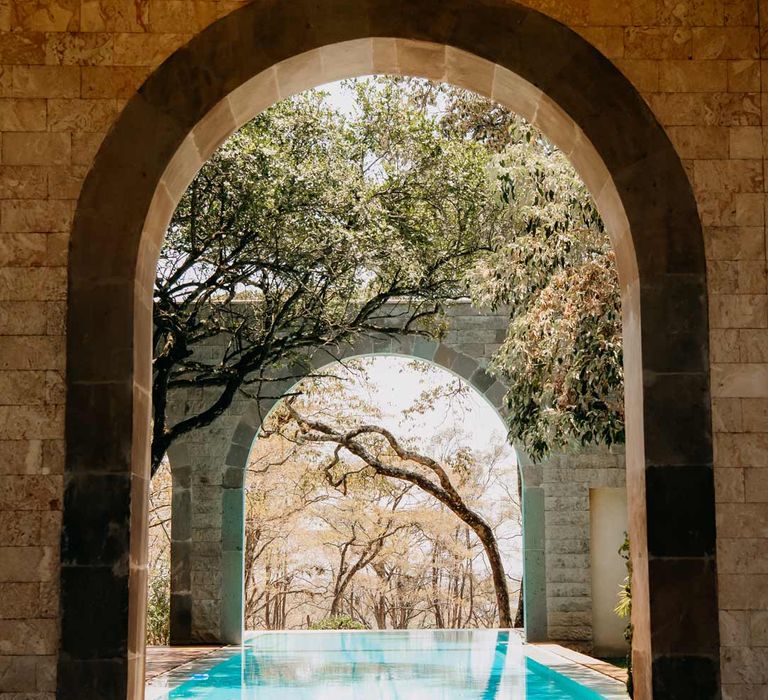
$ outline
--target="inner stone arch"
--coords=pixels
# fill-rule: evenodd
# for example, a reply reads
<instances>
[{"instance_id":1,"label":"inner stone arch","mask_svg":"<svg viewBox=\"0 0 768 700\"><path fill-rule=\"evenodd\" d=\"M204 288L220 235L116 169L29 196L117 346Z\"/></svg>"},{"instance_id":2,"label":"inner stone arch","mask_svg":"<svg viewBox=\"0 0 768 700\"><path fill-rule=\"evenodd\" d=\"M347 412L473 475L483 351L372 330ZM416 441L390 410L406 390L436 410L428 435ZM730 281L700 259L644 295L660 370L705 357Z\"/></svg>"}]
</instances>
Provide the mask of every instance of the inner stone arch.
<instances>
[{"instance_id":1,"label":"inner stone arch","mask_svg":"<svg viewBox=\"0 0 768 700\"><path fill-rule=\"evenodd\" d=\"M171 644L180 645L207 643L242 643L244 630L244 588L245 478L250 454L266 417L304 376L339 362L361 357L394 356L425 361L462 378L490 405L502 424L507 413L504 398L508 387L494 379L484 368L493 350L477 356L459 351L484 332L489 341L506 327L505 315L481 315L468 305L454 305L448 335L453 340L438 342L417 336L396 336L380 339L367 337L336 352L323 348L314 352L306 363L294 365L275 375L267 390L270 398L243 400L223 416L225 431L216 428L193 435L173 445L169 457L173 476L171 618ZM577 552L582 545L589 547L591 506L572 506L573 513L565 514L561 506L548 513L559 498L574 499L574 489L587 496L593 488L624 488L624 455L613 450L587 449L552 455L540 463L531 462L522 446L514 445L519 470L525 639L532 642L559 641L592 652L592 625L583 618L590 615L592 601L589 585L593 573L589 555ZM569 580L576 586L583 582L587 590L567 596L557 590ZM567 534L557 534L565 522L572 523ZM558 548L572 541L577 543L575 550ZM181 391L175 399L183 405L188 399ZM572 473L566 480L561 476L564 468ZM552 562L547 566L549 545Z\"/></svg>"},{"instance_id":2,"label":"inner stone arch","mask_svg":"<svg viewBox=\"0 0 768 700\"><path fill-rule=\"evenodd\" d=\"M504 313L480 313L469 304L459 302L448 307L448 329L443 342L424 337L396 335L384 338L363 337L354 344L336 349L321 348L314 351L307 362L287 368L269 386L270 399L238 401L220 420L225 427L215 426L192 434L171 447L169 458L173 477L171 615L171 644L210 643L241 643L243 631L243 582L244 480L249 456L263 421L282 396L312 371L334 363L354 358L392 355L429 362L465 380L495 411L502 422L506 412L504 401L507 387L486 371L494 346L503 339L509 321ZM196 542L195 533L208 538L210 531L195 527L194 507L206 514L216 513L214 524L203 515L206 525L221 529L217 544L208 539L205 545ZM200 578L210 574L203 599L196 593L193 579L197 564ZM174 404L183 405L190 399L180 390L174 398ZM205 550L205 558L199 559L201 549ZM217 589L211 596L211 586ZM461 352L470 348L475 352Z\"/></svg>"}]
</instances>

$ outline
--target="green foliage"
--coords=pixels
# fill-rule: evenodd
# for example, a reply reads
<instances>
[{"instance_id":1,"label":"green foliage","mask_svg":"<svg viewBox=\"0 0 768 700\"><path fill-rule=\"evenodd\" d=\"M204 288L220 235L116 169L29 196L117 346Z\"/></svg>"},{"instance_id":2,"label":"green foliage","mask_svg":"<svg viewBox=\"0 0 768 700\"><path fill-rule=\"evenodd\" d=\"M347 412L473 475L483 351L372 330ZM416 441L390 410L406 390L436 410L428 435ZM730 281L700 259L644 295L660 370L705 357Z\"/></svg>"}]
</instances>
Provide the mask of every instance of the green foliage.
<instances>
[{"instance_id":1,"label":"green foliage","mask_svg":"<svg viewBox=\"0 0 768 700\"><path fill-rule=\"evenodd\" d=\"M510 437L523 444L533 459L540 459L553 449L565 448L573 442L583 445L598 443L609 445L623 443L625 438L620 300L612 253L607 251L596 254L590 259L554 271L545 285L526 302L512 318L507 337L494 359L493 366L509 384L508 400Z\"/></svg>"},{"instance_id":2,"label":"green foliage","mask_svg":"<svg viewBox=\"0 0 768 700\"><path fill-rule=\"evenodd\" d=\"M436 127L434 114L415 104L405 84L388 79L355 81L356 109L350 116L331 109L322 92L312 91L278 103L258 116L223 144L196 176L173 216L161 254L155 288L155 328L153 464L158 465L169 445L181 434L209 424L224 412L237 394L260 382L265 370L293 365L310 348L333 347L364 334L441 333L440 312L445 301L466 296L466 272L481 252L490 249L498 206L488 187L489 151L473 141L446 136ZM165 404L170 390L205 386L210 401L198 414L176 423L169 422ZM195 346L211 337L230 339L224 358L195 352ZM396 312L390 306L396 299L400 305Z\"/></svg>"},{"instance_id":3,"label":"green foliage","mask_svg":"<svg viewBox=\"0 0 768 700\"><path fill-rule=\"evenodd\" d=\"M354 619L348 615L340 615L329 617L313 623L309 627L310 630L363 630L368 628L364 624Z\"/></svg>"},{"instance_id":4,"label":"green foliage","mask_svg":"<svg viewBox=\"0 0 768 700\"><path fill-rule=\"evenodd\" d=\"M632 668L632 649L633 627L631 621L632 598L631 593L631 586L632 572L630 555L629 540L628 534L625 532L625 539L619 550L619 554L626 560L627 576L624 582L620 587L618 597L618 602L615 611L620 617L627 620L627 625L624 632L624 637L629 645L629 649L626 661L626 665L628 673L627 682L627 690L630 698L634 697L634 692Z\"/></svg>"},{"instance_id":5,"label":"green foliage","mask_svg":"<svg viewBox=\"0 0 768 700\"><path fill-rule=\"evenodd\" d=\"M155 342L153 466L178 436L216 420L239 394L262 381L265 371L294 364L308 348L354 342L360 334L423 333L438 337L442 334L441 310L447 301L469 295L480 306L509 309L510 330L491 367L508 386L509 438L523 445L534 460L572 444L624 442L621 306L613 253L594 202L566 157L533 127L503 107L465 91L420 80L381 77L347 82L355 97L351 113L335 112L321 91L311 91L283 101L266 110L228 140L201 169L174 214L160 258L155 293ZM210 403L195 415L170 425L165 406L169 390L205 386ZM230 338L224 359L194 352L194 345L216 336ZM407 301L408 311L391 314L393 300Z\"/></svg>"},{"instance_id":6,"label":"green foliage","mask_svg":"<svg viewBox=\"0 0 768 700\"><path fill-rule=\"evenodd\" d=\"M495 237L491 252L479 259L469 279L470 294L479 305L510 310L510 332L491 366L509 387L508 401L510 438L523 445L533 459L540 459L552 450L577 445L624 443L623 385L620 294L613 253L594 201L564 154L546 140L534 127L496 103L458 88L410 80L410 89L440 114L438 121L441 131L453 138L474 140L492 155L488 178L504 213L493 220L501 234Z\"/></svg>"},{"instance_id":7,"label":"green foliage","mask_svg":"<svg viewBox=\"0 0 768 700\"><path fill-rule=\"evenodd\" d=\"M491 168L505 212L502 237L495 239L493 250L478 261L470 278L470 289L478 306L506 307L510 314L509 334L493 360L492 368L508 385L510 439L523 445L533 459L540 459L552 450L578 445L624 443L623 384L620 293L611 245L592 198L564 154L548 143L536 129L496 105L462 91L447 89L449 128L464 128L496 154Z\"/></svg>"},{"instance_id":8,"label":"green foliage","mask_svg":"<svg viewBox=\"0 0 768 700\"><path fill-rule=\"evenodd\" d=\"M154 645L165 645L169 644L170 624L170 572L165 568L153 570L148 585L147 618L147 644Z\"/></svg>"}]
</instances>

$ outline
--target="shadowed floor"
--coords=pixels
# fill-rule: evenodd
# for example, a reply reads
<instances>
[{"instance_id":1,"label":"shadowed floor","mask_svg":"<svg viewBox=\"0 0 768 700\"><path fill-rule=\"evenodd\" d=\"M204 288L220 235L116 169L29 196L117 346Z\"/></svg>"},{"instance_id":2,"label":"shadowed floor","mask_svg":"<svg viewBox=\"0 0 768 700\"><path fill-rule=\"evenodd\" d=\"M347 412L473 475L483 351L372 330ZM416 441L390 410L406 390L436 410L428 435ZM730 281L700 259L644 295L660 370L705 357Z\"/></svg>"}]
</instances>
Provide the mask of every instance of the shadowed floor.
<instances>
[{"instance_id":1,"label":"shadowed floor","mask_svg":"<svg viewBox=\"0 0 768 700\"><path fill-rule=\"evenodd\" d=\"M146 665L145 678L148 680L174 669L187 663L207 655L221 648L220 646L183 646L177 647L155 646L146 646Z\"/></svg>"},{"instance_id":2,"label":"shadowed floor","mask_svg":"<svg viewBox=\"0 0 768 700\"><path fill-rule=\"evenodd\" d=\"M606 661L600 660L556 644L536 643L534 645L580 665L603 674L623 683L627 682L627 669L616 666Z\"/></svg>"}]
</instances>

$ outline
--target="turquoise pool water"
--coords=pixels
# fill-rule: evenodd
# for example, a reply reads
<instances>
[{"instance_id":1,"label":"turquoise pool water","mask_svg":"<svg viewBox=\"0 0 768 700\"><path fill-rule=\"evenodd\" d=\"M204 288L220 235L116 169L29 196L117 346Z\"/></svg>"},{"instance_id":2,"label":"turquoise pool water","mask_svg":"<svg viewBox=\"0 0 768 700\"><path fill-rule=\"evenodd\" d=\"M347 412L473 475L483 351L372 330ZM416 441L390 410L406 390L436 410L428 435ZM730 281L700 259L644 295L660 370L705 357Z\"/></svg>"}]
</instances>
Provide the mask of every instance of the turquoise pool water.
<instances>
[{"instance_id":1,"label":"turquoise pool water","mask_svg":"<svg viewBox=\"0 0 768 700\"><path fill-rule=\"evenodd\" d=\"M171 700L374 700L492 700L497 699L596 700L607 697L558 673L530 657L516 635L506 631L483 630L432 631L431 630L372 632L268 633L255 636L240 649L207 670L196 669L179 687L153 697Z\"/></svg>"}]
</instances>

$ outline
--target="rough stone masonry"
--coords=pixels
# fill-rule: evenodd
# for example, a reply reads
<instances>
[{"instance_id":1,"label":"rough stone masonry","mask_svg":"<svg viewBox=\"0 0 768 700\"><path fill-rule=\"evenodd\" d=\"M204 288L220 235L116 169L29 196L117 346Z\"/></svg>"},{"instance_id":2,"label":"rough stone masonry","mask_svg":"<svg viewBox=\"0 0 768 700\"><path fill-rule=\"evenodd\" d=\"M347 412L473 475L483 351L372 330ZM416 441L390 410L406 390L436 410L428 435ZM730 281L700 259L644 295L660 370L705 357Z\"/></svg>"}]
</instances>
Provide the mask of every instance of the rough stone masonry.
<instances>
[{"instance_id":1,"label":"rough stone masonry","mask_svg":"<svg viewBox=\"0 0 768 700\"><path fill-rule=\"evenodd\" d=\"M0 563L0 697L18 700L53 700L57 686L56 669L61 646L77 647L76 640L61 637L60 571L61 514L64 507L65 435L68 245L78 198L103 139L145 79L168 57L219 19L248 3L225 0L10 0L0 4ZM722 695L737 700L764 696L768 687L768 290L765 242L765 130L768 102L763 56L768 40L765 0L526 0L525 4L574 29L630 80L665 130L685 168L696 199L705 242L709 322L709 355L716 509L720 676ZM85 659L78 671L100 688L89 697L113 697L109 679L92 673ZM130 306L132 297L116 295L103 294L114 309ZM687 315L684 307L665 320L669 329L679 326ZM294 29L307 28L300 15L310 3L291 2L297 13ZM92 336L81 352L99 354L99 337ZM684 504L691 489L669 494ZM121 647L106 651L121 659L128 653ZM78 561L66 561L72 577L77 575ZM115 367L124 357L102 358ZM637 236L653 236L652 227Z\"/></svg>"}]
</instances>

